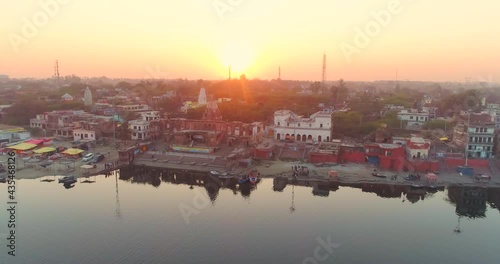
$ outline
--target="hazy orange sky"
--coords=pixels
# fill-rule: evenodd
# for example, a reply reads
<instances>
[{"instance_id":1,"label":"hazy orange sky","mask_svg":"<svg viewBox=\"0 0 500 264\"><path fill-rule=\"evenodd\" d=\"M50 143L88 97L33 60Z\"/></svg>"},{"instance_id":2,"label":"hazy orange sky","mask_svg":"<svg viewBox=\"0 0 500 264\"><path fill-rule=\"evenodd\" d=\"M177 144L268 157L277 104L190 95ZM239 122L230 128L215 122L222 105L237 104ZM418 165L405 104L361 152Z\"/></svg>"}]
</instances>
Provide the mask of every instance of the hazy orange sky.
<instances>
[{"instance_id":1,"label":"hazy orange sky","mask_svg":"<svg viewBox=\"0 0 500 264\"><path fill-rule=\"evenodd\" d=\"M399 79L446 81L464 81L467 76L475 80L498 81L500 77L500 0L463 1L441 0L377 0L363 1L327 0L306 1L288 0L152 0L143 1L109 0L25 0L23 1L0 1L0 19L2 39L0 43L0 74L7 74L13 77L52 77L55 59L59 60L61 75L151 78L221 79L227 77L227 67L231 63L235 77L244 72L248 78L272 79L278 77L278 67L281 66L282 79L303 80L320 80L323 52L327 53L327 80L339 79L364 81L394 79L398 68ZM48 3L47 8L39 3Z\"/></svg>"}]
</instances>

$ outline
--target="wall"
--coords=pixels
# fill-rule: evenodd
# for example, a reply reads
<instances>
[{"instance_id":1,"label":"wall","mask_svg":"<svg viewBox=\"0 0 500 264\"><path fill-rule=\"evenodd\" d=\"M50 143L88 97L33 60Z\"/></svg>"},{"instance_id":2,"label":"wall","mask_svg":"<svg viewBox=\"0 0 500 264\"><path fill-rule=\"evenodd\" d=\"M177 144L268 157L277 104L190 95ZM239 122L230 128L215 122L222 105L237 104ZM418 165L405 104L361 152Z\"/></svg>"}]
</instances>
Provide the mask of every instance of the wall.
<instances>
[{"instance_id":1,"label":"wall","mask_svg":"<svg viewBox=\"0 0 500 264\"><path fill-rule=\"evenodd\" d=\"M317 153L311 153L309 158L309 162L312 163L321 163L330 162L337 163L338 161L338 155L331 154Z\"/></svg>"},{"instance_id":2,"label":"wall","mask_svg":"<svg viewBox=\"0 0 500 264\"><path fill-rule=\"evenodd\" d=\"M340 161L344 163L364 163L365 161L365 153L363 152L352 152L346 151L341 154Z\"/></svg>"},{"instance_id":3,"label":"wall","mask_svg":"<svg viewBox=\"0 0 500 264\"><path fill-rule=\"evenodd\" d=\"M445 162L447 166L453 167L460 166L464 166L465 164L465 159L461 158L445 158ZM489 164L488 160L478 159L468 159L468 166L473 167L487 167L490 165Z\"/></svg>"}]
</instances>

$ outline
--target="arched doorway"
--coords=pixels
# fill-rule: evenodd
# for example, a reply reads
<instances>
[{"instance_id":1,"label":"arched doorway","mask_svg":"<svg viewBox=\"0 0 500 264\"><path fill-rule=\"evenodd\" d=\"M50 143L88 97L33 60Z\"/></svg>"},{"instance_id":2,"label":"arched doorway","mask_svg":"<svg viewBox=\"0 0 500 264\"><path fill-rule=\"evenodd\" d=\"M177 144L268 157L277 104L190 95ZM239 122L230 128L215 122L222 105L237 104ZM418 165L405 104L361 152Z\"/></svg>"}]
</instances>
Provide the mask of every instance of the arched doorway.
<instances>
[{"instance_id":1,"label":"arched doorway","mask_svg":"<svg viewBox=\"0 0 500 264\"><path fill-rule=\"evenodd\" d=\"M322 137L320 136L318 136L318 142L322 142Z\"/></svg>"},{"instance_id":2,"label":"arched doorway","mask_svg":"<svg viewBox=\"0 0 500 264\"><path fill-rule=\"evenodd\" d=\"M313 138L312 135L308 135L307 139L310 140L314 139Z\"/></svg>"},{"instance_id":3,"label":"arched doorway","mask_svg":"<svg viewBox=\"0 0 500 264\"><path fill-rule=\"evenodd\" d=\"M301 141L301 135L299 134L297 134L296 139L297 141Z\"/></svg>"},{"instance_id":4,"label":"arched doorway","mask_svg":"<svg viewBox=\"0 0 500 264\"><path fill-rule=\"evenodd\" d=\"M306 135L302 135L302 141L306 142L305 141L307 140L307 136Z\"/></svg>"},{"instance_id":5,"label":"arched doorway","mask_svg":"<svg viewBox=\"0 0 500 264\"><path fill-rule=\"evenodd\" d=\"M281 140L281 136L280 133L277 133L277 140Z\"/></svg>"},{"instance_id":6,"label":"arched doorway","mask_svg":"<svg viewBox=\"0 0 500 264\"><path fill-rule=\"evenodd\" d=\"M326 142L330 142L330 137L328 135L326 140L328 141Z\"/></svg>"}]
</instances>

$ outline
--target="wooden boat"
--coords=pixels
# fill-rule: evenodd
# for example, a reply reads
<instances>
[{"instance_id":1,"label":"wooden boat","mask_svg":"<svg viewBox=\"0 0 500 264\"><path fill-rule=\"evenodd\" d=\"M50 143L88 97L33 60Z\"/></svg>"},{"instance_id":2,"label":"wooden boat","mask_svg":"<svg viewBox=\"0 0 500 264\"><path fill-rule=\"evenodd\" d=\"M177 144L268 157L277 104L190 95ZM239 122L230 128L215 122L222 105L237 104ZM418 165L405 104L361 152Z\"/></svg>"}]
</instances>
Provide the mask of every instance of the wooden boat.
<instances>
[{"instance_id":1,"label":"wooden boat","mask_svg":"<svg viewBox=\"0 0 500 264\"><path fill-rule=\"evenodd\" d=\"M211 172L210 170L210 175L215 176L228 176L228 173L226 172L221 172L213 170Z\"/></svg>"},{"instance_id":2,"label":"wooden boat","mask_svg":"<svg viewBox=\"0 0 500 264\"><path fill-rule=\"evenodd\" d=\"M381 178L386 178L388 177L384 175L377 172L373 172L372 175L373 176Z\"/></svg>"},{"instance_id":3,"label":"wooden boat","mask_svg":"<svg viewBox=\"0 0 500 264\"><path fill-rule=\"evenodd\" d=\"M76 182L75 176L66 176L62 178L59 178L58 181L60 183L65 183Z\"/></svg>"},{"instance_id":4,"label":"wooden boat","mask_svg":"<svg viewBox=\"0 0 500 264\"><path fill-rule=\"evenodd\" d=\"M253 175L249 177L249 182L253 184L256 184L258 180L258 177L255 175Z\"/></svg>"},{"instance_id":5,"label":"wooden boat","mask_svg":"<svg viewBox=\"0 0 500 264\"><path fill-rule=\"evenodd\" d=\"M238 184L243 184L248 182L249 180L249 178L247 177L242 177L238 180Z\"/></svg>"},{"instance_id":6,"label":"wooden boat","mask_svg":"<svg viewBox=\"0 0 500 264\"><path fill-rule=\"evenodd\" d=\"M255 184L256 184L258 180L258 176L259 174L256 170L252 170L248 175L247 177L250 183Z\"/></svg>"}]
</instances>

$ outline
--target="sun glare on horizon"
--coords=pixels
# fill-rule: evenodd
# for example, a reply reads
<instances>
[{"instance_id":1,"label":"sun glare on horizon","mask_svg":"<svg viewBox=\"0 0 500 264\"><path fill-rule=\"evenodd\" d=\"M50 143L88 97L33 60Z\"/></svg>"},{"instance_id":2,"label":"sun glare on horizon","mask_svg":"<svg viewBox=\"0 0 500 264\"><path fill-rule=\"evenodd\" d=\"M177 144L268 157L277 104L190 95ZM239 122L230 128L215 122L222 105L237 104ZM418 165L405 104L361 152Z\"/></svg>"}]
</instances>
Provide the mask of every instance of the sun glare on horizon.
<instances>
[{"instance_id":1,"label":"sun glare on horizon","mask_svg":"<svg viewBox=\"0 0 500 264\"><path fill-rule=\"evenodd\" d=\"M241 42L233 42L224 46L220 53L220 58L222 66L226 68L231 67L232 74L246 74L255 61L255 54L252 48L248 44Z\"/></svg>"}]
</instances>

